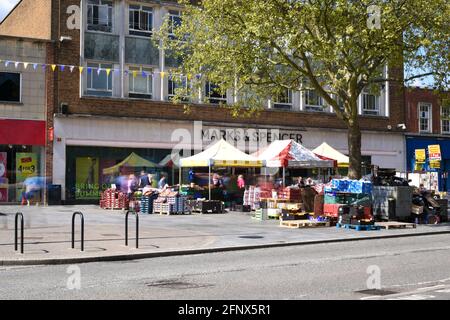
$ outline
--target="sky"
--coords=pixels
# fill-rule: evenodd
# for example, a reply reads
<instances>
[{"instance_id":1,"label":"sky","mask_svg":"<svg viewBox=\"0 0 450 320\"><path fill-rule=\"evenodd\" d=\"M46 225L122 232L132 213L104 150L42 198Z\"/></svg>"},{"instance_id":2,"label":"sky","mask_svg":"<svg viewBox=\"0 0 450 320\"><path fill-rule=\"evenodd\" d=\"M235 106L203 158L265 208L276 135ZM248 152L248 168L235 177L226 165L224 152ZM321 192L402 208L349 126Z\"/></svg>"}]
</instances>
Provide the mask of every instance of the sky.
<instances>
[{"instance_id":1,"label":"sky","mask_svg":"<svg viewBox=\"0 0 450 320\"><path fill-rule=\"evenodd\" d=\"M0 0L0 21L2 21L10 11L19 1L20 0Z\"/></svg>"}]
</instances>

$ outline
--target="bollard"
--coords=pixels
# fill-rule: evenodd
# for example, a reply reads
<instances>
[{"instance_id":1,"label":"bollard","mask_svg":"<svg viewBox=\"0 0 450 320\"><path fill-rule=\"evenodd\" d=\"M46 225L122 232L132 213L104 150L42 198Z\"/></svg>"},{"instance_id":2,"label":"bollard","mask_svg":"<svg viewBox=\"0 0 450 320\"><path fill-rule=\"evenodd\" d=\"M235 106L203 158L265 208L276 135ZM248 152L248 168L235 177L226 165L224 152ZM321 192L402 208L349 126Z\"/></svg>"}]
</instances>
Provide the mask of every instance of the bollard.
<instances>
[{"instance_id":1,"label":"bollard","mask_svg":"<svg viewBox=\"0 0 450 320\"><path fill-rule=\"evenodd\" d=\"M15 216L15 251L19 250L18 249L18 219L20 216L21 220L21 240L20 253L23 254L24 252L24 218L22 213L18 212L17 212Z\"/></svg>"},{"instance_id":2,"label":"bollard","mask_svg":"<svg viewBox=\"0 0 450 320\"><path fill-rule=\"evenodd\" d=\"M80 212L75 212L72 217L72 249L76 248L75 247L75 218L78 214L81 218L81 251L84 251L84 215Z\"/></svg>"},{"instance_id":3,"label":"bollard","mask_svg":"<svg viewBox=\"0 0 450 320\"><path fill-rule=\"evenodd\" d=\"M126 215L125 216L125 246L128 246L128 221L129 215L131 211L127 211ZM136 219L136 248L140 247L139 246L139 215L136 211L135 215Z\"/></svg>"}]
</instances>

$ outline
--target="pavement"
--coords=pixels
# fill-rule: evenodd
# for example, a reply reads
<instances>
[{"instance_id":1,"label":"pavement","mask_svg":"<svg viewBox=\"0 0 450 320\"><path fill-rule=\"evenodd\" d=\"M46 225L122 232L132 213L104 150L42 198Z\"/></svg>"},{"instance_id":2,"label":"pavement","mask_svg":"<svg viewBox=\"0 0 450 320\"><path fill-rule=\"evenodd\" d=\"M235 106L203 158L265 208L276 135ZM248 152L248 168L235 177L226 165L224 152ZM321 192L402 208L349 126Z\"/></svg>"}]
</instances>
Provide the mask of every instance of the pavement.
<instances>
[{"instance_id":1,"label":"pavement","mask_svg":"<svg viewBox=\"0 0 450 320\"><path fill-rule=\"evenodd\" d=\"M367 241L355 241L234 251L123 261L112 261L65 265L0 266L0 300L15 299L50 299L65 300L77 299L171 300L201 300L207 305L209 300L257 300L263 305L271 304L263 300L299 300L322 299L359 300L450 300L450 234L417 237L386 238ZM170 317L178 311L177 301L174 306L166 309L163 314ZM181 301L178 306L184 306L191 302ZM277 313L276 306L271 306L273 313Z\"/></svg>"},{"instance_id":2,"label":"pavement","mask_svg":"<svg viewBox=\"0 0 450 320\"><path fill-rule=\"evenodd\" d=\"M38 206L0 206L0 265L67 264L100 261L128 260L155 257L262 248L295 245L308 245L324 243L399 237L426 236L450 233L450 224L430 225L420 225L415 228L372 231L359 231L329 227L319 227L303 229L293 229L281 228L276 220L257 221L252 219L250 213L231 212L224 214L170 215L139 215L139 249L135 248L135 216L129 216L129 246L124 245L124 230L125 213L120 210L105 210L93 205L78 206L52 206L48 207ZM19 211L23 213L25 222L24 255L14 251L14 214ZM80 252L80 226L78 216L76 222L76 249L71 249L71 222L72 214L77 211L83 212L85 224L85 250Z\"/></svg>"}]
</instances>

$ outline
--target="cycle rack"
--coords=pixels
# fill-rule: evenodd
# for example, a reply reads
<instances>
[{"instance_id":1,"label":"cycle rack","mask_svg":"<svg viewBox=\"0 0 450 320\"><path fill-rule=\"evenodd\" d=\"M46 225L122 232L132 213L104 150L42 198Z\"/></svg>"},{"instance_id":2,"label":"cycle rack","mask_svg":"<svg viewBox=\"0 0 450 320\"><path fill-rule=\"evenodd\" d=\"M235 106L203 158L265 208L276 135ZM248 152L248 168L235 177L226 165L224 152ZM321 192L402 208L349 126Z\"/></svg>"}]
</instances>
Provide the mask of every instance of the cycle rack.
<instances>
[{"instance_id":1,"label":"cycle rack","mask_svg":"<svg viewBox=\"0 0 450 320\"><path fill-rule=\"evenodd\" d=\"M81 251L84 251L84 218L83 213L79 212L75 212L72 217L72 236L71 241L72 239L72 249L76 248L75 247L75 218L78 214L81 218Z\"/></svg>"},{"instance_id":2,"label":"cycle rack","mask_svg":"<svg viewBox=\"0 0 450 320\"><path fill-rule=\"evenodd\" d=\"M125 218L125 246L128 246L128 221L129 215L131 211L127 211ZM139 246L139 216L137 212L135 213L136 221L136 248L140 247Z\"/></svg>"},{"instance_id":3,"label":"cycle rack","mask_svg":"<svg viewBox=\"0 0 450 320\"><path fill-rule=\"evenodd\" d=\"M21 240L20 253L23 254L24 252L24 218L22 213L18 212L17 212L15 216L15 251L18 251L18 219L20 216L21 220Z\"/></svg>"}]
</instances>

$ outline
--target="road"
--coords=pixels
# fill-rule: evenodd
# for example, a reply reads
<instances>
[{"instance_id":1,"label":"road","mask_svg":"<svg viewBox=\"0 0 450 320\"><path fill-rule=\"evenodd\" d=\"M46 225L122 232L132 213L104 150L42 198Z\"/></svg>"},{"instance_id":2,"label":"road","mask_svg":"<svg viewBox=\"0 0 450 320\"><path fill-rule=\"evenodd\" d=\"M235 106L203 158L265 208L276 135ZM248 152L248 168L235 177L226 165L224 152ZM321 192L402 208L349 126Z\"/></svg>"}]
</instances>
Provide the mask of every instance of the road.
<instances>
[{"instance_id":1,"label":"road","mask_svg":"<svg viewBox=\"0 0 450 320\"><path fill-rule=\"evenodd\" d=\"M450 299L450 234L429 236L360 241L314 245L297 246L195 255L157 258L135 261L90 263L71 266L63 265L19 267L0 267L0 299L264 299L407 299L412 300L435 299ZM371 290L379 281L382 290Z\"/></svg>"}]
</instances>

